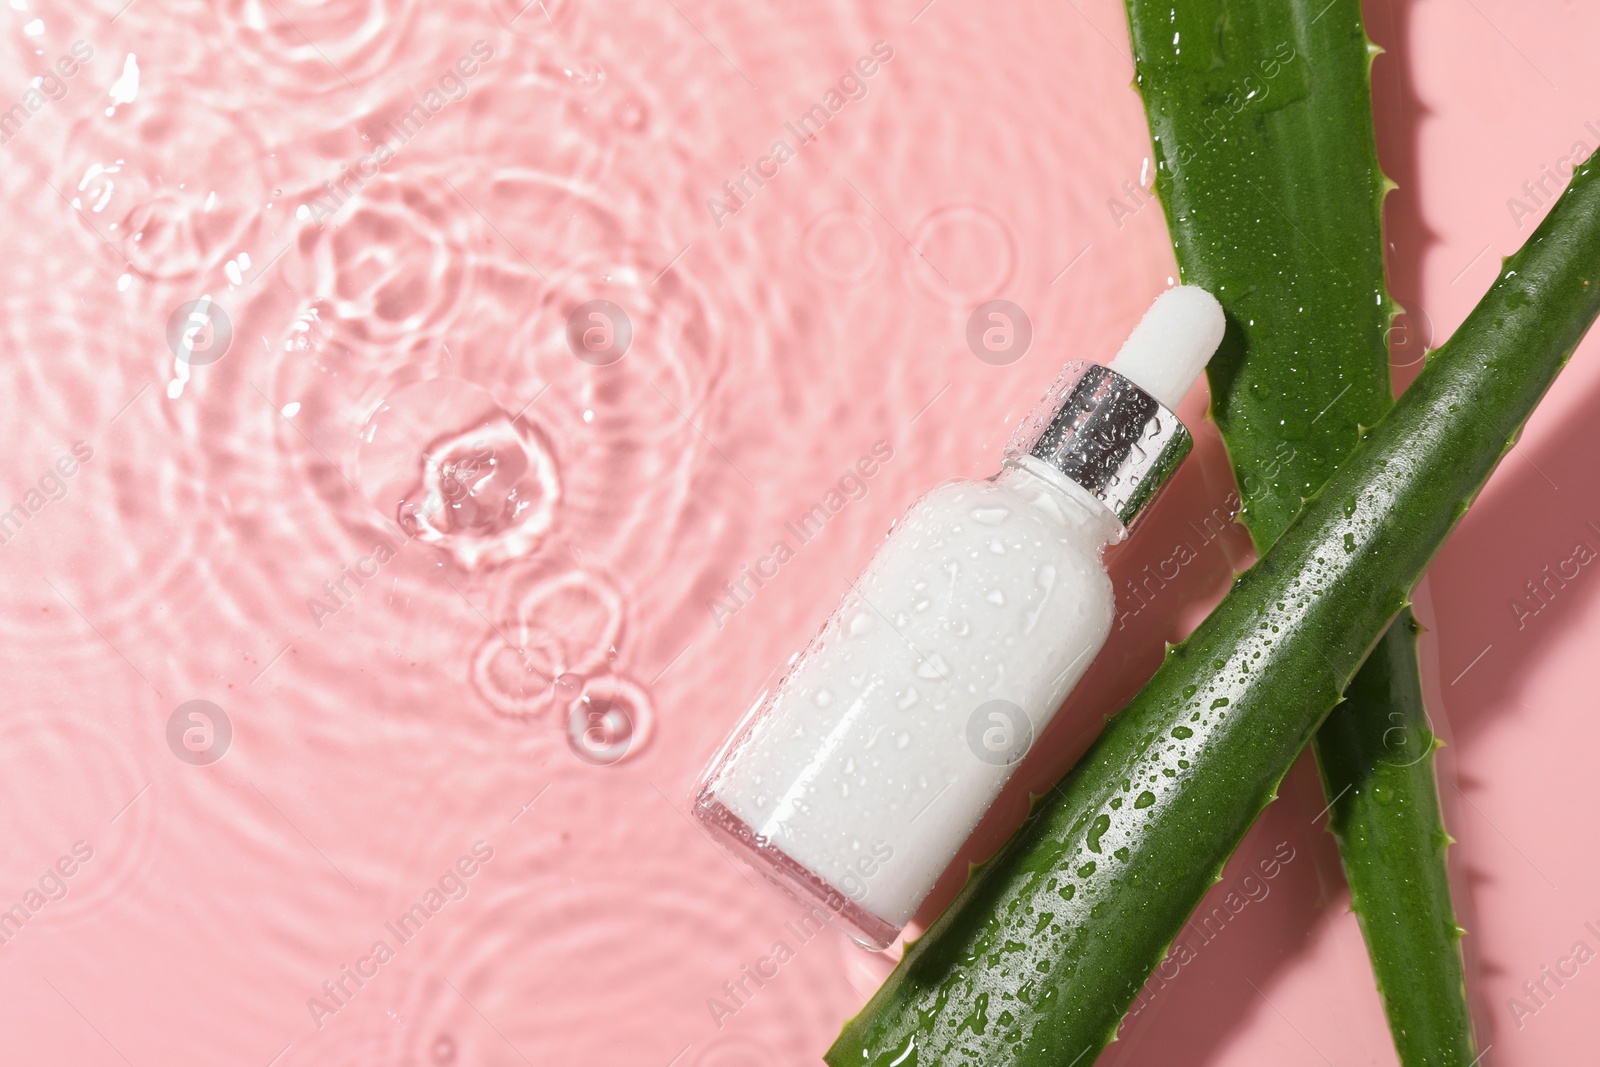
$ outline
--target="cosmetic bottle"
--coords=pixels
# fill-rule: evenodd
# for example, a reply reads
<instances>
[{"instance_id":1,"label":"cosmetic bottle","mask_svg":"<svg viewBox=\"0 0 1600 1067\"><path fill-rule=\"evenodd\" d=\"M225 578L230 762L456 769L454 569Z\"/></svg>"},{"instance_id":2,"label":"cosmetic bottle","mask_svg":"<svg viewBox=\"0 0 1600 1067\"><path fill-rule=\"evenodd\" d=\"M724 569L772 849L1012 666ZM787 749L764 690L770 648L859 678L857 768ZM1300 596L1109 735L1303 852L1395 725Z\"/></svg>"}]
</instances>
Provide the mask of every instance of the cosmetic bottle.
<instances>
[{"instance_id":1,"label":"cosmetic bottle","mask_svg":"<svg viewBox=\"0 0 1600 1067\"><path fill-rule=\"evenodd\" d=\"M696 788L694 816L734 852L863 945L881 951L897 937L1106 640L1114 617L1114 591L1101 556L1121 539L1191 448L1192 438L1173 412L1222 339L1225 318L1215 299L1203 289L1181 285L1160 295L1109 366L1070 362L1010 441L999 473L985 481L953 481L912 504L822 629L775 687L758 699Z\"/></svg>"}]
</instances>

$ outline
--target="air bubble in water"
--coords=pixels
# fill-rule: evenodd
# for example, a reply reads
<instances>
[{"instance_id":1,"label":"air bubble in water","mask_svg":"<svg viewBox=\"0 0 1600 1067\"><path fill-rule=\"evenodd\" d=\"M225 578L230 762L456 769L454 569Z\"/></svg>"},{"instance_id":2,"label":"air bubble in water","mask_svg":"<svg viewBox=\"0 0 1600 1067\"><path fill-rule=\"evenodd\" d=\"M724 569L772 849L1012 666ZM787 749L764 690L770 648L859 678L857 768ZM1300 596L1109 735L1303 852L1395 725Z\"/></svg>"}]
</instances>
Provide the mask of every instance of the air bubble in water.
<instances>
[{"instance_id":1,"label":"air bubble in water","mask_svg":"<svg viewBox=\"0 0 1600 1067\"><path fill-rule=\"evenodd\" d=\"M458 379L434 379L403 387L380 404L363 429L358 464L361 487L371 501L412 536L446 550L465 568L492 565L530 554L550 530L561 489L553 454L530 422L506 413L486 390Z\"/></svg>"},{"instance_id":2,"label":"air bubble in water","mask_svg":"<svg viewBox=\"0 0 1600 1067\"><path fill-rule=\"evenodd\" d=\"M622 678L599 678L586 683L582 695L572 703L568 716L567 739L572 751L586 763L604 766L614 764L635 753L646 744L653 729L653 710L642 688Z\"/></svg>"}]
</instances>

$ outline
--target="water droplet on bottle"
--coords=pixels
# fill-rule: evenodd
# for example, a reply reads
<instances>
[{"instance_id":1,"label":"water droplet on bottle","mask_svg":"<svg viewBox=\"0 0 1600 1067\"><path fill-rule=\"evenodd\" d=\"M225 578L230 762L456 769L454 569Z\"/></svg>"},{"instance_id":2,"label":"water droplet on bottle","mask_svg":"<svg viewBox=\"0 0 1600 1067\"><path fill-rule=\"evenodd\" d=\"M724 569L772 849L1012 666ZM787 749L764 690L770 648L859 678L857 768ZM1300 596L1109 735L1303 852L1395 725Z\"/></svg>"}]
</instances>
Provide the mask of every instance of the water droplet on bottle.
<instances>
[{"instance_id":1,"label":"water droplet on bottle","mask_svg":"<svg viewBox=\"0 0 1600 1067\"><path fill-rule=\"evenodd\" d=\"M947 679L951 673L948 665L938 653L934 652L924 655L919 662L916 673L919 677L926 679Z\"/></svg>"},{"instance_id":2,"label":"water droplet on bottle","mask_svg":"<svg viewBox=\"0 0 1600 1067\"><path fill-rule=\"evenodd\" d=\"M1005 605L1005 598L1003 592L996 587L985 594L985 600L994 605L1001 606Z\"/></svg>"},{"instance_id":3,"label":"water droplet on bottle","mask_svg":"<svg viewBox=\"0 0 1600 1067\"><path fill-rule=\"evenodd\" d=\"M1010 510L1004 507L992 506L990 507L975 507L969 513L971 518L980 523L993 526L999 525L1010 516Z\"/></svg>"},{"instance_id":4,"label":"water droplet on bottle","mask_svg":"<svg viewBox=\"0 0 1600 1067\"><path fill-rule=\"evenodd\" d=\"M909 686L897 696L896 705L900 710L906 710L916 704L919 698L919 694L917 690L914 686Z\"/></svg>"},{"instance_id":5,"label":"water droplet on bottle","mask_svg":"<svg viewBox=\"0 0 1600 1067\"><path fill-rule=\"evenodd\" d=\"M819 707L824 708L829 706L833 703L834 697L832 690L826 687L822 687L814 692L812 698L814 704Z\"/></svg>"}]
</instances>

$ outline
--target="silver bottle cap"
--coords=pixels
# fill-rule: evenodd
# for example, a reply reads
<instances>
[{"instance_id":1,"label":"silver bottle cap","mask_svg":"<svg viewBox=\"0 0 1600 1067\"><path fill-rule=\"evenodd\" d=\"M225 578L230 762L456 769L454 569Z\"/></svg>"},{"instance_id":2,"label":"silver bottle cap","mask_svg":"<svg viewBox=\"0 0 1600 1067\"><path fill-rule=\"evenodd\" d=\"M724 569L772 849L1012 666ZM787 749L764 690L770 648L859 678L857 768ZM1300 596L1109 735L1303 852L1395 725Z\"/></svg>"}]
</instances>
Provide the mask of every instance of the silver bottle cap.
<instances>
[{"instance_id":1,"label":"silver bottle cap","mask_svg":"<svg viewBox=\"0 0 1600 1067\"><path fill-rule=\"evenodd\" d=\"M1018 426L1005 452L1008 464L1028 455L1050 466L1098 498L1129 529L1143 509L1153 499L1191 449L1192 437L1174 413L1129 379L1107 367L1083 361L1069 361L1034 412Z\"/></svg>"}]
</instances>

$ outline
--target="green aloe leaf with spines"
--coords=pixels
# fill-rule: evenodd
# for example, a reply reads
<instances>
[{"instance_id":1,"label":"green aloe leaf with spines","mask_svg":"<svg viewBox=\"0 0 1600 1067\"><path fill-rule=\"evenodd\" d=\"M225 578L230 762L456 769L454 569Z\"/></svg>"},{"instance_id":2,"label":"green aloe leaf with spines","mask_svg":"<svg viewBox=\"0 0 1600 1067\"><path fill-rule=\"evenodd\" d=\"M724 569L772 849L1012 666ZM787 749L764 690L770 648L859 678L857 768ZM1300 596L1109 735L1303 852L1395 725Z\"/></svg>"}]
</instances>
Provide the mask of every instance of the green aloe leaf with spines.
<instances>
[{"instance_id":1,"label":"green aloe leaf with spines","mask_svg":"<svg viewBox=\"0 0 1600 1067\"><path fill-rule=\"evenodd\" d=\"M1566 191L1448 343L1439 349L1393 408L1370 429L1212 613L1178 646L1060 784L1038 802L1018 832L969 882L827 1053L832 1067L928 1067L972 1063L993 1067L1053 1067L1091 1062L1238 843L1405 603L1413 586L1600 311L1600 164L1580 165Z\"/></svg>"},{"instance_id":2,"label":"green aloe leaf with spines","mask_svg":"<svg viewBox=\"0 0 1600 1067\"><path fill-rule=\"evenodd\" d=\"M1440 818L1437 788L1432 767L1437 741L1424 708L1417 670L1415 620L1406 608L1379 642L1315 737L1314 745L1330 805L1329 824L1337 839L1351 892L1351 905L1362 928L1397 1052L1405 1067L1470 1067L1477 1059L1458 946L1462 932L1452 908L1445 856L1450 840Z\"/></svg>"},{"instance_id":3,"label":"green aloe leaf with spines","mask_svg":"<svg viewBox=\"0 0 1600 1067\"><path fill-rule=\"evenodd\" d=\"M1241 519L1261 552L1267 549L1358 441L1361 426L1380 419L1391 403L1386 333L1395 311L1383 279L1381 201L1392 185L1378 167L1368 79L1376 50L1364 33L1358 0L1261 3L1257 0L1199 0L1183 5L1127 0L1138 78L1156 148L1156 179L1183 280L1213 290L1230 316L1229 337L1208 369L1213 412L1241 485ZM1314 743L1331 807L1329 815L1396 1048L1407 1067L1468 1067L1476 1058L1445 859L1445 843L1432 760L1434 740L1422 702L1410 609L1375 649Z\"/></svg>"}]
</instances>

